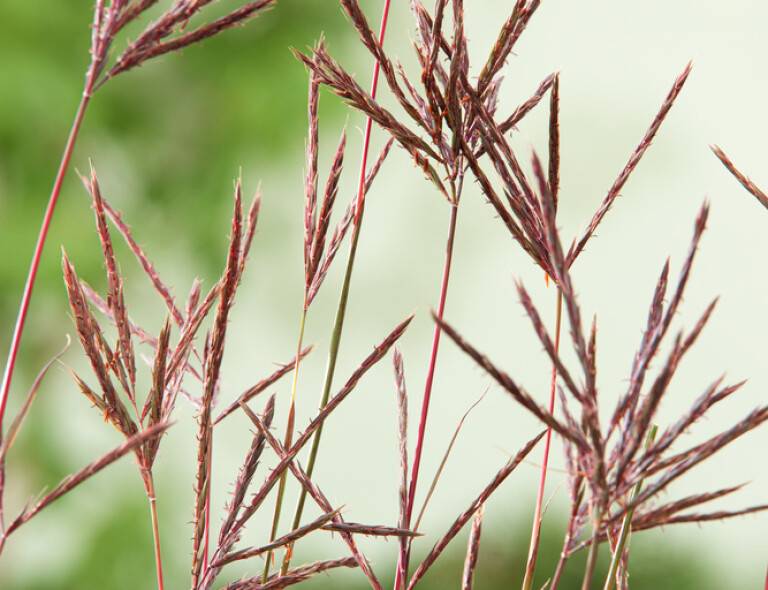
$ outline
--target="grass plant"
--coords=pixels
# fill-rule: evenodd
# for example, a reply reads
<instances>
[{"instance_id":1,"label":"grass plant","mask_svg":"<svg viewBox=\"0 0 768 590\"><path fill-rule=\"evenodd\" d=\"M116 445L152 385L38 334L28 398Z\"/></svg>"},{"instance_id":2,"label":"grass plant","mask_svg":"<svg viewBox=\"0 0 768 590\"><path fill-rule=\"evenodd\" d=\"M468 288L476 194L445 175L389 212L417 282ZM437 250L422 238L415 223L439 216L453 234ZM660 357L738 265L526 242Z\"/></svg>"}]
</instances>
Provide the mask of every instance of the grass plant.
<instances>
[{"instance_id":1,"label":"grass plant","mask_svg":"<svg viewBox=\"0 0 768 590\"><path fill-rule=\"evenodd\" d=\"M238 395L231 396L222 369L232 331L247 328L231 318L243 278L257 235L262 196L257 192L246 208L242 180L234 181L230 233L219 279L206 291L196 279L185 302L179 302L126 221L104 195L94 166L81 178L92 205L105 270L106 293L91 287L64 250L61 254L64 282L77 339L93 375L70 371L75 387L123 441L6 520L3 500L6 481L5 461L53 363L63 363L63 351L44 367L0 442L0 553L16 531L51 504L122 457L133 456L148 501L158 590L164 590L163 548L155 468L164 435L177 418L178 402L194 407L196 424L189 587L193 589L264 590L290 587L332 569L355 569L373 590L389 586L358 543L362 536L397 539L397 561L388 565L394 590L411 590L419 586L452 541L470 524L461 588L471 590L478 569L485 507L508 478L541 444L543 453L532 513L528 555L524 564L508 564L523 571L522 590L559 588L568 561L578 553L586 554L580 588L628 589L631 535L671 524L704 522L763 512L768 504L707 512L703 505L736 493L742 486L723 485L670 501L665 495L670 485L738 439L768 422L768 406L758 407L697 444L686 444L685 435L745 384L717 378L671 422L658 411L673 388L674 376L715 312L717 298L704 308L691 329L674 332L673 323L686 293L710 215L710 204L704 203L695 218L691 242L675 281L667 259L652 292L645 328L629 365L626 392L605 400L598 381L598 319L584 319L576 288L571 272L666 121L692 70L689 63L677 77L644 134L582 231L567 244L558 225L557 212L570 204L561 187L560 73L549 73L530 97L509 114L499 114L499 94L509 62L534 19L542 0L515 0L486 57L476 62L470 55L463 0L437 0L431 11L419 0L410 0L417 72L408 72L383 46L392 7L384 0L379 28L374 30L358 0L340 0L340 6L373 62L370 91L332 54L326 39L294 54L308 71L308 119L302 220L304 277L294 357ZM429 341L425 377L415 428L411 428L405 361L398 347L414 316L400 320L366 352L341 350L368 191L382 173L392 148L404 149L438 198L435 209L446 214L445 249ZM550 330L528 289L519 281L515 292L551 368L548 392L532 393L521 383L530 376L514 377L467 339L449 317L448 298L454 266L461 205L473 181L511 241L554 286L555 324ZM447 338L495 383L494 387L540 423L540 430L486 482L466 483L474 489L472 499L443 532L420 530L424 515L468 413L461 420L416 514L425 454L433 450L428 418L434 398L448 393L438 380L440 343ZM155 0L96 0L92 25L91 58L82 95L43 219L16 322L0 394L0 425L3 419L43 247L86 111L96 91L115 77L154 58L204 40L266 11L276 0L240 2L219 18L205 20L208 0L173 0L163 7ZM350 522L344 518L343 498L328 498L316 473L323 430L334 412L363 385L367 373L391 355L394 369L394 397L398 415L392 438L398 448L398 520L393 524ZM338 304L327 344L327 360L317 413L300 429L297 408L302 360L314 349L305 343L309 311L347 239L349 249L340 285ZM355 194L340 214L336 211L347 154L347 132L342 132L321 188L320 96L323 88L345 101L365 122ZM543 575L538 558L553 439L563 443L569 509L558 564ZM245 416L253 428L219 520L212 498L216 434L222 423L235 412ZM123 240L152 286L166 318L159 328L147 329L134 320L112 235ZM548 98L546 165L536 152L520 156L511 139L518 123ZM294 566L294 545L307 537L339 535L347 554ZM712 148L723 164L758 201L768 208L768 196L718 148ZM264 543L243 546L243 534L275 498ZM160 11L115 58L111 51L129 25L144 23L152 9ZM290 479L300 486L290 527L280 522ZM338 361L348 352L358 361L343 385L335 384ZM225 581L230 565L246 563L253 571L236 580ZM292 383L286 400L273 393L273 387L291 372ZM384 135L383 148L374 160L370 153L373 131ZM431 549L415 564L413 546L426 540ZM308 499L319 509L319 516L305 523L304 510ZM605 578L598 564L601 553L611 555ZM278 417L286 424L281 439L272 434ZM275 462L270 470L262 469L267 455ZM391 101L381 100L380 84Z\"/></svg>"}]
</instances>

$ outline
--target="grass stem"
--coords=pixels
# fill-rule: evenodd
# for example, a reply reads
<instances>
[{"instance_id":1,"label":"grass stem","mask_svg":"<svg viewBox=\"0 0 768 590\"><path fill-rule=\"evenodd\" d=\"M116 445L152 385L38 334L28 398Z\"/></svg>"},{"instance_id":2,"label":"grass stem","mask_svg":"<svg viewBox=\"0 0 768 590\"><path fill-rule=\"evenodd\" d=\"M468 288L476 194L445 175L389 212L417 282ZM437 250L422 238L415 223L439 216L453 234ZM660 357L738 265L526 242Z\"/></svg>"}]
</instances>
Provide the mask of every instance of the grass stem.
<instances>
[{"instance_id":1,"label":"grass stem","mask_svg":"<svg viewBox=\"0 0 768 590\"><path fill-rule=\"evenodd\" d=\"M297 392L298 376L304 337L307 314L306 301L302 308L299 326L299 333L297 341L297 349L292 380L290 404L283 444L284 448L288 449L292 446L295 421L295 407ZM269 542L274 541L277 536L287 477L287 470L280 479L270 535ZM272 563L272 553L271 549L266 556L262 579L263 583L267 581ZM289 544L286 549L286 556L290 553L292 545Z\"/></svg>"},{"instance_id":2,"label":"grass stem","mask_svg":"<svg viewBox=\"0 0 768 590\"><path fill-rule=\"evenodd\" d=\"M149 503L151 521L152 526L154 553L156 570L157 586L158 590L164 590L164 585L163 568L158 515L156 497L153 476L150 470L146 470L143 474L146 495Z\"/></svg>"},{"instance_id":3,"label":"grass stem","mask_svg":"<svg viewBox=\"0 0 768 590\"><path fill-rule=\"evenodd\" d=\"M351 243L349 260L346 269L332 334L320 407L325 407L329 400L341 339L352 273L359 235L359 223L354 226ZM313 438L308 459L306 473L311 479L316 463L324 424L321 423ZM301 519L307 495L306 491L301 490L295 511L291 529L294 530L301 525ZM281 571L287 571L290 565L290 553L286 553Z\"/></svg>"},{"instance_id":4,"label":"grass stem","mask_svg":"<svg viewBox=\"0 0 768 590\"><path fill-rule=\"evenodd\" d=\"M89 105L93 86L92 77L88 76L87 82L77 109L64 149L38 235L20 304L0 389L0 434L2 431L2 424L23 333L42 255L55 210L85 114Z\"/></svg>"},{"instance_id":5,"label":"grass stem","mask_svg":"<svg viewBox=\"0 0 768 590\"><path fill-rule=\"evenodd\" d=\"M331 337L320 407L324 407L328 402L333 382L345 317L355 258L363 219L366 173L373 121L369 116L366 120L357 193L357 199L350 246L350 251L344 276ZM311 479L316 464L323 428L322 423L313 437L306 472ZM290 530L294 530L300 526L307 493L303 488L300 493ZM384 3L379 32L379 42L383 44L387 26L391 0L384 0ZM370 93L372 98L376 97L380 70L380 64L377 60L374 65ZM290 565L291 552L286 552L281 571L286 573Z\"/></svg>"},{"instance_id":6,"label":"grass stem","mask_svg":"<svg viewBox=\"0 0 768 590\"><path fill-rule=\"evenodd\" d=\"M540 476L537 494L528 556L522 590L531 590L533 584L540 540L542 514L552 433L552 428L548 428L546 435ZM554 348L555 354L559 353L562 313L562 293L558 288L556 303L555 338ZM554 364L551 371L549 409L550 414L554 413L556 397L557 370Z\"/></svg>"},{"instance_id":7,"label":"grass stem","mask_svg":"<svg viewBox=\"0 0 768 590\"><path fill-rule=\"evenodd\" d=\"M427 419L436 368L440 339L442 332L440 325L436 322L434 330L420 417L416 444L411 472L405 526L409 528L415 501L419 472L425 437ZM446 304L450 273L452 265L458 213L458 203L454 203L451 209L443 272L441 282L437 315L438 319L442 321ZM405 550L401 551L399 559L396 589L400 588L400 581L407 578L410 553L410 542Z\"/></svg>"},{"instance_id":8,"label":"grass stem","mask_svg":"<svg viewBox=\"0 0 768 590\"><path fill-rule=\"evenodd\" d=\"M567 562L567 557L564 551L562 551L560 556L553 575L547 590L556 590L559 584L561 578L564 571L565 566Z\"/></svg>"},{"instance_id":9,"label":"grass stem","mask_svg":"<svg viewBox=\"0 0 768 590\"><path fill-rule=\"evenodd\" d=\"M608 571L604 586L604 590L613 590L616 583L616 579L625 549L630 533L632 520L634 513L634 508L630 508L626 513L623 520L613 556ZM646 440L646 450L653 442L657 432L657 425L652 425L648 432ZM632 491L629 502L633 502L638 496L642 490L643 480L637 482Z\"/></svg>"},{"instance_id":10,"label":"grass stem","mask_svg":"<svg viewBox=\"0 0 768 590\"><path fill-rule=\"evenodd\" d=\"M602 517L602 510L596 506L593 509L593 529L586 561L585 570L582 582L581 590L590 590L593 577L596 566L599 549L599 540L600 524Z\"/></svg>"}]
</instances>

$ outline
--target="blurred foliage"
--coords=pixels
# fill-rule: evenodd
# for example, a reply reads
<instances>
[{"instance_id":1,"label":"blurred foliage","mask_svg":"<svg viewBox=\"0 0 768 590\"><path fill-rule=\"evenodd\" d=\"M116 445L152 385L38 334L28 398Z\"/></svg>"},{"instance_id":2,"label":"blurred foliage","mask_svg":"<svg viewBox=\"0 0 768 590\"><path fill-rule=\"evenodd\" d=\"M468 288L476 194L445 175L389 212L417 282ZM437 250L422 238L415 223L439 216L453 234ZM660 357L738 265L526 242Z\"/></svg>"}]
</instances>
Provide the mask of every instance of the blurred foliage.
<instances>
[{"instance_id":1,"label":"blurred foliage","mask_svg":"<svg viewBox=\"0 0 768 590\"><path fill-rule=\"evenodd\" d=\"M82 169L91 155L118 179L122 206L132 219L141 219L146 231L163 230L170 239L186 239L203 267L215 268L220 227L208 220L227 218L229 185L220 181L235 176L240 165L257 171L269 167L304 141L306 74L288 50L313 43L322 29L339 46L352 41L336 2L329 0L281 0L273 11L242 29L225 34L179 55L165 57L108 84L93 101L72 163ZM0 350L5 350L32 247L70 121L78 100L87 59L91 1L4 0L0 5L0 252ZM0 572L0 587L21 590L68 590L72 588L136 589L152 587L151 541L146 530L146 507L134 490L117 490L112 500L114 509L94 527L76 532L83 545L82 559L32 585L21 585ZM64 243L85 273L100 266L100 252L81 236L83 226L91 228L90 214L75 174L69 174L37 285L37 299L61 289L57 247ZM714 589L708 571L695 563L696 559L657 545L640 546L636 554L633 581L636 588ZM517 588L526 548L525 536L484 540L476 585L478 589ZM23 466L34 487L57 480L71 467L57 450L42 418L33 418L14 465ZM424 589L456 587L463 560L463 549L455 542L454 551L440 561L423 585ZM185 587L187 574L183 556L168 558L169 588ZM358 577L324 577L306 586L316 588L360 588L362 583ZM543 569L552 569L560 541L559 532L547 530L542 560ZM25 369L39 364L44 352L29 335L22 355ZM562 589L578 588L579 563L574 561ZM329 101L322 116L344 116L337 103ZM146 208L153 216L140 216Z\"/></svg>"},{"instance_id":2,"label":"blurred foliage","mask_svg":"<svg viewBox=\"0 0 768 590\"><path fill-rule=\"evenodd\" d=\"M72 165L83 170L91 156L116 189L110 193L132 219L141 219L147 233L165 228L170 219L180 238L190 242L202 269L214 267L220 228L209 223L210 215L226 218L230 205L230 181L241 167L263 171L303 141L306 116L306 73L288 49L313 44L322 30L341 45L349 32L337 4L323 0L286 0L245 27L227 33L178 54L163 57L112 81L97 93L88 112ZM0 260L0 317L3 325L11 325L38 228L70 122L78 101L87 64L91 1L43 2L39 0L5 0L0 9L0 250L19 254ZM76 174L68 175L38 280L38 292L56 290L61 286L57 250L63 243L84 270L100 265L98 251L80 237L82 225L92 221ZM323 117L342 114L337 103L328 101ZM0 343L4 349L11 330L1 330ZM146 209L154 215L140 217ZM40 358L33 352L22 356Z\"/></svg>"},{"instance_id":3,"label":"blurred foliage","mask_svg":"<svg viewBox=\"0 0 768 590\"><path fill-rule=\"evenodd\" d=\"M260 19L175 55L165 56L110 82L97 93L89 109L73 159L73 167L83 170L91 157L119 195L110 194L130 219L142 219L142 231L189 244L202 272L217 270L222 226L208 223L211 216L226 219L231 207L231 183L241 167L263 171L302 145L306 123L306 72L289 50L313 44L322 30L341 45L351 38L338 4L324 0L284 0ZM6 350L39 224L80 94L87 63L93 2L86 0L47 2L39 0L6 0L0 4L0 252L0 349ZM50 353L52 338L58 344L67 328L58 251L63 244L86 274L96 273L103 262L92 238L92 217L77 176L71 170L64 186L39 276L14 391L19 390ZM76 533L87 546L83 562L73 563L53 583L48 575L40 588L149 588L155 576L144 560L151 546L144 527L146 506L129 491L114 496L114 517L98 520L96 529ZM73 468L47 429L54 417L47 414L43 403L32 414L9 467L22 470L31 490L38 490L62 477ZM338 103L328 101L323 117L343 117ZM116 43L117 50L138 32L135 27ZM210 7L208 15L223 11L231 0ZM0 573L0 588L19 586ZM58 303L54 312L45 307L52 295ZM42 330L53 314L56 330ZM186 562L175 572L177 579L186 573ZM169 219L177 234L166 232ZM130 552L117 552L117 548L131 546Z\"/></svg>"},{"instance_id":4,"label":"blurred foliage","mask_svg":"<svg viewBox=\"0 0 768 590\"><path fill-rule=\"evenodd\" d=\"M145 530L145 506L135 502L126 502L112 519L105 520L97 530L80 531L88 540L83 561L74 564L60 575L48 577L41 583L10 587L16 590L70 590L74 588L100 588L112 590L131 590L154 587L154 572L151 566L151 541ZM721 578L694 554L664 544L643 542L645 537L637 535L631 558L631 587L637 589L692 590L714 590L722 588ZM506 590L520 587L527 550L527 527L517 526L514 535L507 537L484 533L475 578L475 589L480 590ZM466 531L433 567L418 588L425 590L440 590L460 587L466 541ZM346 573L332 572L296 586L310 590L353 590L369 587L360 572ZM543 586L556 564L562 539L562 531L551 526L544 528L539 569L535 589ZM560 590L576 590L580 588L585 556L581 554L570 561L559 586ZM168 588L184 588L188 582L188 574L181 563L172 563L165 582ZM607 551L603 548L603 558L598 567L595 586L601 586L607 567ZM387 576L387 565L379 563L377 569L385 587L392 587L392 578ZM244 570L253 575L261 571L262 561L254 558ZM562 521L558 517L549 522Z\"/></svg>"},{"instance_id":5,"label":"blurred foliage","mask_svg":"<svg viewBox=\"0 0 768 590\"><path fill-rule=\"evenodd\" d=\"M639 535L633 540L634 546L630 559L631 587L637 589L672 589L679 590L696 589L703 590L721 587L706 567L701 566L696 556L658 543L651 545L642 543L643 537ZM496 590L521 587L527 555L529 530L527 526L514 526L513 532L507 537L486 535L482 538L474 587L479 590ZM466 537L466 532L442 560L438 562L426 577L422 586L425 590L456 587L462 575ZM548 526L543 527L541 549L534 588L541 588L555 568L559 557L563 532L557 523L565 522L565 515L553 515L549 517ZM583 552L570 560L559 585L559 590L578 590L581 586L585 556ZM607 550L604 546L593 586L601 588L608 565ZM484 527L494 528L492 523L486 523ZM520 519L515 519L515 524L520 525Z\"/></svg>"},{"instance_id":6,"label":"blurred foliage","mask_svg":"<svg viewBox=\"0 0 768 590\"><path fill-rule=\"evenodd\" d=\"M151 537L146 534L146 530L138 524L146 520L146 507L138 495L133 500L124 502L111 518L98 520L96 527L78 531L78 535L88 535L86 558L70 563L64 571L51 576L42 576L39 581L16 585L21 590L45 590L81 588L126 588L151 588L155 582L155 573L151 563L147 564L146 557L152 555ZM132 547L130 551L117 551L121 547Z\"/></svg>"}]
</instances>

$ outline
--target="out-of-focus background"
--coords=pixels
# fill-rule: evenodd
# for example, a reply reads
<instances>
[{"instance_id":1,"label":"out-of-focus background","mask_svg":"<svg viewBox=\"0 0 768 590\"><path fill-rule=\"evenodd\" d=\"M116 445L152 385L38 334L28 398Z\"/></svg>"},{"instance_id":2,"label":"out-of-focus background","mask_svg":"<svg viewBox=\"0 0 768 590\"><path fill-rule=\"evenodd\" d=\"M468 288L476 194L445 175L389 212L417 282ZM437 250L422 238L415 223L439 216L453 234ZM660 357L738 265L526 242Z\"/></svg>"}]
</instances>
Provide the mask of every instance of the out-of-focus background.
<instances>
[{"instance_id":1,"label":"out-of-focus background","mask_svg":"<svg viewBox=\"0 0 768 590\"><path fill-rule=\"evenodd\" d=\"M695 71L656 140L574 272L584 314L599 317L599 391L608 405L622 392L658 271L668 254L677 270L687 246L695 214L705 197L712 203L712 218L678 323L690 326L712 296L722 296L717 314L675 383L660 416L670 420L723 371L732 380L750 379L748 386L685 439L691 443L714 433L765 400L768 382L766 363L768 214L743 191L711 155L707 144L718 143L759 182L768 185L763 138L768 130L764 27L768 5L758 0L647 2L545 0L509 61L500 112L508 113L552 71L561 71L563 164L560 221L565 237L581 230L649 124L676 75L692 58ZM312 44L323 31L331 50L367 86L371 61L333 0L281 0L275 9L247 26L123 76L98 92L72 162L82 171L93 158L106 195L133 226L137 237L182 299L196 275L210 286L224 261L233 178L241 171L248 193L261 185L264 201L258 237L232 322L221 395L228 400L292 355L301 300L302 196L306 74L288 50ZM86 67L91 1L4 0L0 7L0 348L6 351L33 243ZM423 383L448 218L447 206L399 150L386 163L369 200L339 366L339 383L397 321L413 311L417 317L402 342L414 424ZM50 509L14 536L0 562L0 587L10 589L151 588L154 576L145 499L133 465L126 459ZM551 323L554 293L512 242L472 184L462 202L447 318L543 401L549 366L517 302L513 281L523 279ZM441 351L422 480L430 480L461 415L486 389L490 389L463 429L414 547L422 555L506 459L539 427L447 341ZM327 426L316 480L353 521L395 524L397 512L396 414L390 362L386 361L369 375ZM766 516L642 533L633 537L633 588L754 589L765 576ZM51 373L9 463L9 512L119 441L82 398L62 368ZM11 399L13 413L42 363L61 347L71 329L60 273L60 248L64 246L85 279L99 287L105 284L89 204L75 174L68 177L43 262ZM523 567L536 481L538 451L506 482L487 508L477 587L514 588ZM191 409L183 407L157 462L162 536L171 588L187 584L195 443ZM764 431L739 441L669 490L668 499L748 481L749 487L720 506L728 508L765 501L768 485L764 458L768 435ZM301 370L298 425L304 425L316 408L345 249L310 315L307 340L318 345ZM363 120L326 93L321 98L322 170L327 166L338 135L346 124L350 138L343 196L352 195ZM249 438L249 427L239 416L216 436L214 507L222 508ZM538 584L543 584L558 554L566 502L562 460L555 454ZM164 310L127 250L119 248L131 314L157 332ZM482 63L510 2L466 2L467 28L475 63ZM412 68L412 25L406 2L394 2L387 48ZM465 530L427 581L433 589L456 586L463 558ZM523 155L546 146L546 113L541 107L521 127L515 141ZM392 571L397 543L368 541L365 546L383 577ZM335 557L340 547L314 539L296 548L303 558ZM363 587L359 574L334 574L308 587ZM254 544L265 537L271 504L248 533ZM74 345L63 360L87 373L82 356ZM284 416L288 382L278 384L278 416ZM378 21L379 1L364 2L372 21ZM573 588L580 569L576 559L571 570Z\"/></svg>"}]
</instances>

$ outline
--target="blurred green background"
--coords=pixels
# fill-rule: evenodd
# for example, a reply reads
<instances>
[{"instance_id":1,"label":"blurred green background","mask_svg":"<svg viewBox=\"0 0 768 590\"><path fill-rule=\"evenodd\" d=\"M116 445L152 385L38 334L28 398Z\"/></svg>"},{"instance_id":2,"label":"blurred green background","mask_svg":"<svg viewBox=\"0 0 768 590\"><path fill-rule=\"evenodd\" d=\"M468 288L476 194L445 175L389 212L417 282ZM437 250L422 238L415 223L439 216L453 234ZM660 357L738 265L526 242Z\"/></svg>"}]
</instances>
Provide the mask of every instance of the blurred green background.
<instances>
[{"instance_id":1,"label":"blurred green background","mask_svg":"<svg viewBox=\"0 0 768 590\"><path fill-rule=\"evenodd\" d=\"M752 206L706 154L707 141L739 146L733 156L753 169L760 164L760 106L768 94L764 74L757 75L761 45L758 24L768 16L763 3L742 1L725 8L715 2L582 3L546 0L512 63L502 104L508 111L554 68L563 71L564 196L563 226L567 232L578 230L650 120L674 76L692 56L700 69L626 196L579 275L587 306L608 320L605 339L621 343L605 352L607 389L621 383L639 330L653 277L666 252L680 257L695 209L706 191L727 215L714 221L709 252L688 319L711 293L726 290L722 322L684 384L711 377L699 369L716 360L715 371L734 367L739 377L758 373L743 410L761 398L762 349L743 335L747 318L764 334L766 274L742 252L763 247L750 236L765 234ZM281 0L275 9L246 26L120 77L98 93L89 111L72 164L83 171L92 157L109 199L122 211L181 298L196 275L209 285L221 268L231 203L231 182L241 169L249 192L261 181L266 204L251 268L238 304L225 387L232 395L290 356L300 302L303 146L305 131L306 74L288 50L312 44L324 31L332 51L367 85L369 62L334 0ZM5 0L0 7L0 350L6 350L31 250L86 67L90 1ZM403 155L395 153L372 197L353 296L342 376L402 316L416 309L417 321L405 344L414 419L431 325L426 313L436 292L447 210ZM144 499L129 460L44 513L12 541L0 561L0 588L15 590L89 588L152 588L154 575ZM546 296L539 274L517 256L477 194L468 194L449 315L480 339L491 321L502 328L486 345L540 387L546 382L547 364L514 305L513 278L522 275ZM344 410L327 436L320 482L336 502L347 505L357 521L395 521L394 414L389 367L374 374L364 402ZM758 518L745 523L640 535L633 541L632 584L633 588L750 588L762 579L766 545ZM77 395L63 371L53 371L9 463L9 511L116 443L116 439ZM100 256L87 200L74 174L69 175L50 235L22 351L10 408L13 412L37 370L71 331L57 260L63 245L85 279L103 286ZM420 553L536 426L495 391L472 418L429 515ZM516 588L525 557L536 466L526 465L489 507L476 588ZM160 507L170 588L186 585L190 548L192 427L188 408L161 453ZM464 359L446 346L441 367L446 374L432 418L435 438L425 472L433 470L458 417L487 380ZM338 270L331 275L309 322L310 340L321 345L303 373L302 420L313 412L338 285ZM361 118L324 94L321 110L325 162L343 125L351 132L345 189L353 187ZM766 480L755 468L760 446L756 438L690 485L709 483L713 474L728 475L725 485L752 478L758 488L746 500L764 498ZM125 248L119 248L133 313L156 332L163 313ZM470 39L483 55L506 8L493 2L467 3ZM551 492L558 497L547 517L540 572L550 571L561 545L564 489L555 476ZM466 530L423 584L423 588L457 587L462 565ZM240 421L220 442L220 482L230 482L247 443L247 425ZM407 44L413 34L405 2L395 4L389 43L406 64L413 64ZM383 577L392 569L395 542L367 544ZM363 588L360 576L341 573L307 584L314 588ZM522 149L542 146L541 112L521 129ZM335 557L324 544L315 542L300 550L306 559ZM563 589L577 588L580 566L575 559ZM611 241L628 249L619 263L616 252L601 245ZM66 356L67 364L84 367L75 346ZM735 341L739 354L722 355L723 343ZM754 85L743 95L731 95L746 79ZM377 16L379 2L368 0L363 6ZM712 189L729 194L722 208ZM223 504L230 483L216 491ZM510 334L526 334L520 348Z\"/></svg>"}]
</instances>

